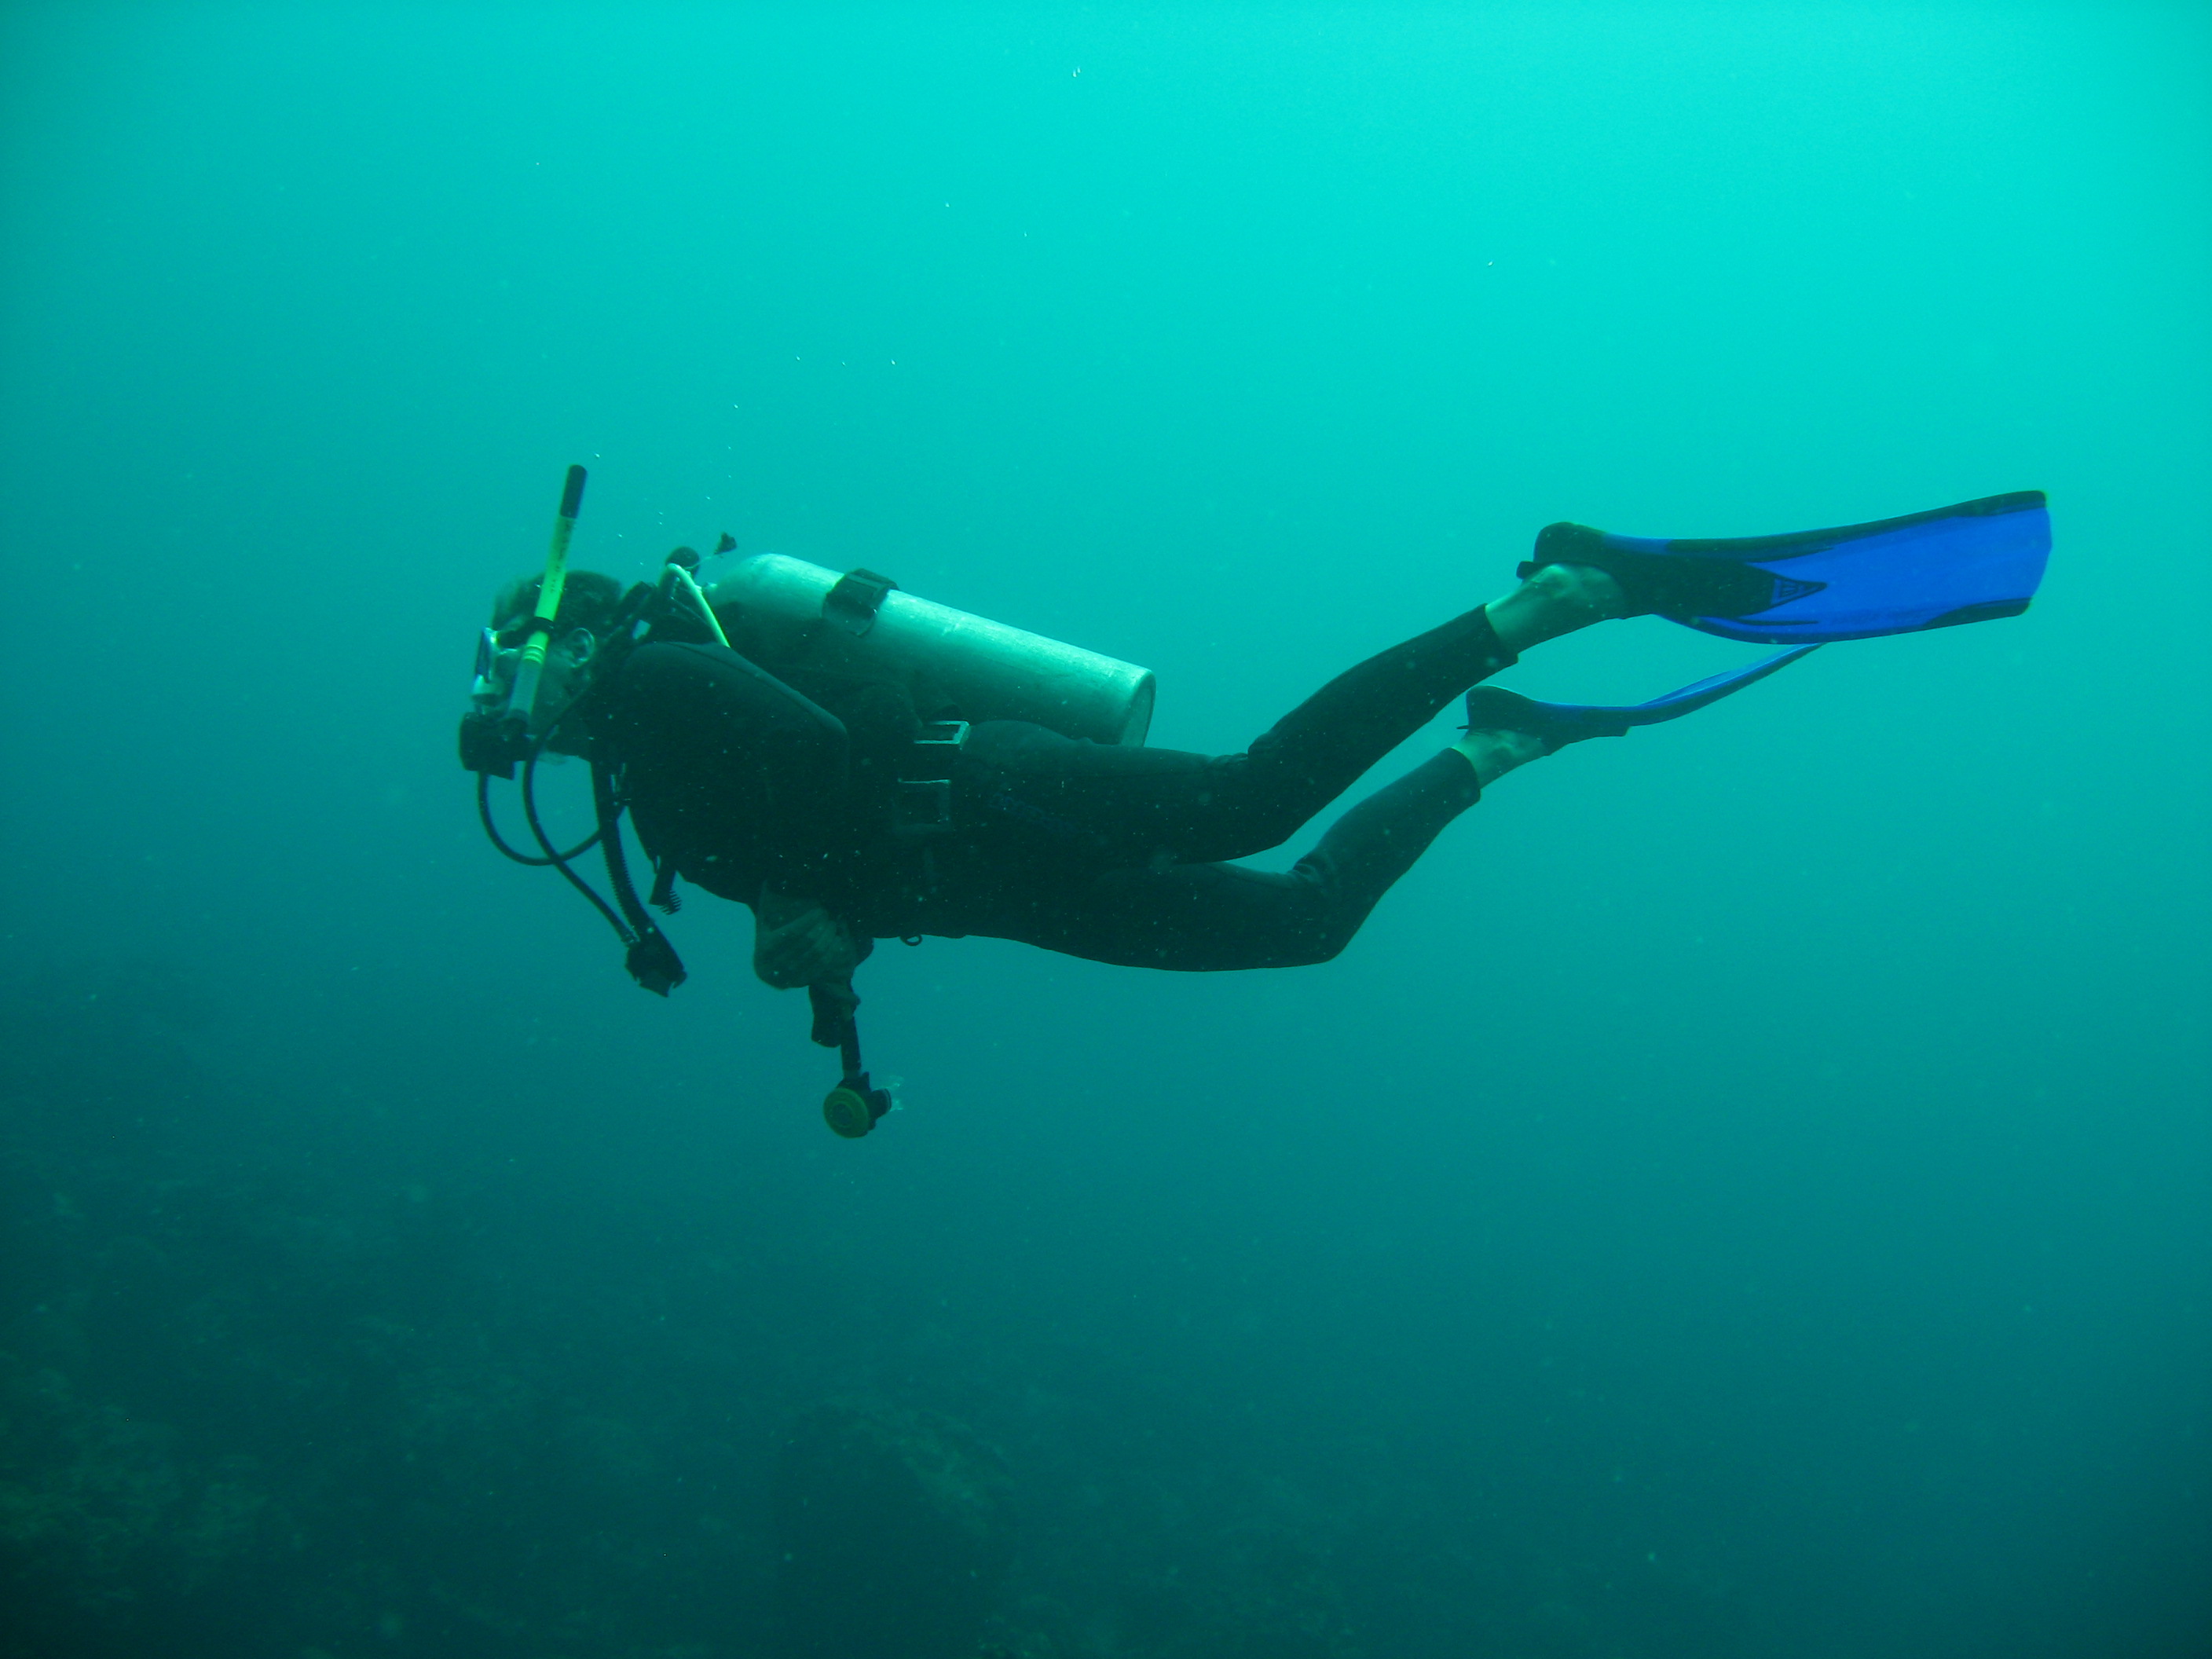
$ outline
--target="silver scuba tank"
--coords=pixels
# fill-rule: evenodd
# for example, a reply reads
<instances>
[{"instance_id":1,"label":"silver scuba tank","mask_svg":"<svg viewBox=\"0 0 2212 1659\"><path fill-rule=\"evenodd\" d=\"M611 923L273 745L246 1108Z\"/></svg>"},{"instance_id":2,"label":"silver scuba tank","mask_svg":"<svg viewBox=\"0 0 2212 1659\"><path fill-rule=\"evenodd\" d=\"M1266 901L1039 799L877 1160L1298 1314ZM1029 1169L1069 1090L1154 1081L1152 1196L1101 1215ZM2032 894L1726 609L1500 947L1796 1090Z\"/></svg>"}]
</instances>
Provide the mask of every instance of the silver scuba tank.
<instances>
[{"instance_id":1,"label":"silver scuba tank","mask_svg":"<svg viewBox=\"0 0 2212 1659\"><path fill-rule=\"evenodd\" d=\"M915 597L868 571L839 574L785 555L761 554L744 559L708 590L708 599L734 649L774 673L781 666L803 668L896 685L908 692L923 716L951 705L967 720L1018 720L1041 725L1069 737L1133 747L1144 744L1154 704L1156 679L1151 671Z\"/></svg>"}]
</instances>

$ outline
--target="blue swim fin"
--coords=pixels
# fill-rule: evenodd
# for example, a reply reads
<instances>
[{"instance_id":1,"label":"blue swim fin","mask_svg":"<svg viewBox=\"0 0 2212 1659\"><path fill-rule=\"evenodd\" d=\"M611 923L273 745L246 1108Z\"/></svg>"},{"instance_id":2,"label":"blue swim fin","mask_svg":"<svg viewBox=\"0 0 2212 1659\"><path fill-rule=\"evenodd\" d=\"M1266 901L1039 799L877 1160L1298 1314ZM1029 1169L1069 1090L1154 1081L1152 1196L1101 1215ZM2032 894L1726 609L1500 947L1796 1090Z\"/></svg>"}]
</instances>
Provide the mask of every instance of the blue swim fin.
<instances>
[{"instance_id":1,"label":"blue swim fin","mask_svg":"<svg viewBox=\"0 0 2212 1659\"><path fill-rule=\"evenodd\" d=\"M1731 539L1644 539L1613 535L1574 524L1553 524L1538 534L1534 557L1518 567L1523 579L1547 564L1595 566L1620 581L1638 614L1655 613L1700 631L1740 641L1765 642L1833 641L1909 632L2020 614L2027 609L2041 580L2051 543L2045 494L2025 490L1863 525L1767 537Z\"/></svg>"},{"instance_id":2,"label":"blue swim fin","mask_svg":"<svg viewBox=\"0 0 2212 1659\"><path fill-rule=\"evenodd\" d=\"M1584 706L1539 702L1499 688L1479 685L1467 694L1468 729L1523 732L1541 738L1547 754L1573 742L1601 736L1621 736L1632 728L1671 720L1701 709L1809 654L1817 646L1804 645L1778 653L1738 669L1710 677L1644 703L1624 707Z\"/></svg>"}]
</instances>

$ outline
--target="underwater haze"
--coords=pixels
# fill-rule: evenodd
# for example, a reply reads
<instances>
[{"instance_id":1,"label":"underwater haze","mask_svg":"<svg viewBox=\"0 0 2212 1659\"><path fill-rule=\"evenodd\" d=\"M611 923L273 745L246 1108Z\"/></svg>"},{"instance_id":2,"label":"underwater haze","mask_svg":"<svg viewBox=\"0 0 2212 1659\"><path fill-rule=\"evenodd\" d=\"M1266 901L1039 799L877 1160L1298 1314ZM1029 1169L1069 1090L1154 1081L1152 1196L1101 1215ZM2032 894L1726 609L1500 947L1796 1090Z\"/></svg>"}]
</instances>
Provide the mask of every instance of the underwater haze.
<instances>
[{"instance_id":1,"label":"underwater haze","mask_svg":"<svg viewBox=\"0 0 2212 1659\"><path fill-rule=\"evenodd\" d=\"M1583 4L562 7L18 3L0 10L0 534L14 623L0 696L0 1651L43 1659L2190 1659L2212 1652L2211 567L2212 15L2191 3ZM635 581L678 544L784 552L1154 669L1156 745L1232 752L1335 672L1506 590L1538 527L1564 519L1643 537L1759 536L2046 489L2056 550L2024 617L1836 646L1690 720L1568 750L1495 784L1325 966L1219 975L1132 971L985 939L883 945L859 975L870 1062L902 1103L866 1140L830 1134L804 1000L755 979L747 912L696 890L667 926L692 977L667 1000L638 994L604 925L564 884L486 846L453 738L494 590L538 568L567 465L591 469L571 562ZM1634 702L1759 653L1649 617L1564 641L1503 677L1540 698ZM1370 789L1455 736L1448 716L1377 768ZM588 815L574 765L544 780L562 826Z\"/></svg>"}]
</instances>

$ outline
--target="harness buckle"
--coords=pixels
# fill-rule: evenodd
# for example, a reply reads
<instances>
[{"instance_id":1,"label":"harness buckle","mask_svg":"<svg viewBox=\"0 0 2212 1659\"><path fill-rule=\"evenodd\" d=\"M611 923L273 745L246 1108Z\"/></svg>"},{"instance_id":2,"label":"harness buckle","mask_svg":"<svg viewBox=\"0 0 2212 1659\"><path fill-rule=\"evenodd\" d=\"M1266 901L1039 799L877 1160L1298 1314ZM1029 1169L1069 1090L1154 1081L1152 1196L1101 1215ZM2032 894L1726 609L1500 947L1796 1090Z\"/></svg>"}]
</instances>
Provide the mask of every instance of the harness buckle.
<instances>
[{"instance_id":1,"label":"harness buckle","mask_svg":"<svg viewBox=\"0 0 2212 1659\"><path fill-rule=\"evenodd\" d=\"M896 780L891 800L891 833L896 836L910 839L946 833L953 828L952 781L956 763L970 731L969 721L951 720L924 722L921 735L912 741L901 776Z\"/></svg>"}]
</instances>

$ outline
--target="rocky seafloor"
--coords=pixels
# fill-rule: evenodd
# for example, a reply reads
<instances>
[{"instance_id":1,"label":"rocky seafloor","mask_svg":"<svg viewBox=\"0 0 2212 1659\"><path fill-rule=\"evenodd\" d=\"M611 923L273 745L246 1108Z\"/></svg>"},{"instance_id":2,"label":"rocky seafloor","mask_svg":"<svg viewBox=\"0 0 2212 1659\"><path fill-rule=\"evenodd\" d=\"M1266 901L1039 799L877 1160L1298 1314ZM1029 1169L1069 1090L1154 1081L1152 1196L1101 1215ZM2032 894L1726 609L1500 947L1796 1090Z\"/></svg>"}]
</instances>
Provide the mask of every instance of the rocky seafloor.
<instances>
[{"instance_id":1,"label":"rocky seafloor","mask_svg":"<svg viewBox=\"0 0 2212 1659\"><path fill-rule=\"evenodd\" d=\"M1177 1416L1170 1388L1126 1356L1060 1341L982 1343L924 1325L874 1334L897 1351L888 1362L850 1332L807 1322L809 1254L718 1211L580 1200L521 1241L461 1173L438 1189L391 1176L373 1154L338 1159L297 1123L296 1103L228 1093L191 1031L204 1016L179 976L142 967L48 973L9 995L0 1052L0 1652L66 1659L350 1659L376 1654L547 1659L1382 1659L1423 1597L1452 1601L1462 1651L1544 1659L1718 1659L1739 1647L1728 1598L1716 1587L1656 1579L1630 1586L1499 1525L1492 1550L1428 1544L1419 1495L1381 1468L1324 1491L1302 1485L1255 1448L1158 1432Z\"/></svg>"}]
</instances>

